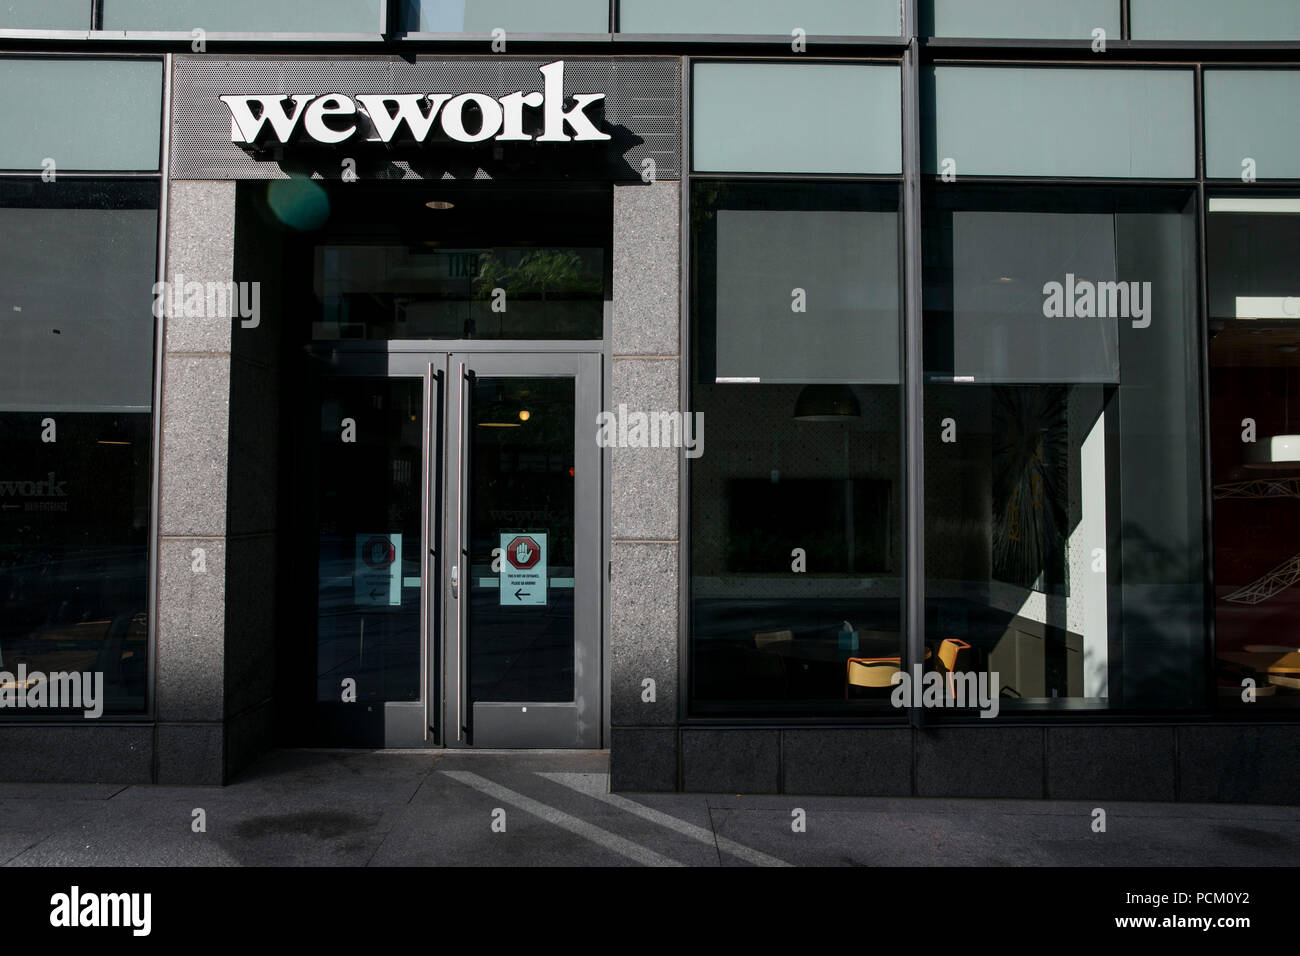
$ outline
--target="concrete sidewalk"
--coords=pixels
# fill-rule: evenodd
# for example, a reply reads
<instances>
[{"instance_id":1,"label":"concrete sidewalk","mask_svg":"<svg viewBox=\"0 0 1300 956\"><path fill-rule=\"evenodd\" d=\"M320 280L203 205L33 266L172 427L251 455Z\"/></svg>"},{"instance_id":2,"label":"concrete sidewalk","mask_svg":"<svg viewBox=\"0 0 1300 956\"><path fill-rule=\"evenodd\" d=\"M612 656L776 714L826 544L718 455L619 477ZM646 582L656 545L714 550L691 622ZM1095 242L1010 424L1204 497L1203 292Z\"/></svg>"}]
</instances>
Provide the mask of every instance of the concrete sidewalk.
<instances>
[{"instance_id":1,"label":"concrete sidewalk","mask_svg":"<svg viewBox=\"0 0 1300 956\"><path fill-rule=\"evenodd\" d=\"M0 859L8 866L194 865L465 865L469 866L740 865L1293 866L1300 850L1300 807L1182 804L667 794L608 794L606 753L427 753L293 750L270 753L227 788L0 783ZM1092 832L1092 810L1099 805L1106 811L1106 833ZM791 828L796 808L806 813L806 833ZM206 817L206 833L192 831L196 809Z\"/></svg>"}]
</instances>

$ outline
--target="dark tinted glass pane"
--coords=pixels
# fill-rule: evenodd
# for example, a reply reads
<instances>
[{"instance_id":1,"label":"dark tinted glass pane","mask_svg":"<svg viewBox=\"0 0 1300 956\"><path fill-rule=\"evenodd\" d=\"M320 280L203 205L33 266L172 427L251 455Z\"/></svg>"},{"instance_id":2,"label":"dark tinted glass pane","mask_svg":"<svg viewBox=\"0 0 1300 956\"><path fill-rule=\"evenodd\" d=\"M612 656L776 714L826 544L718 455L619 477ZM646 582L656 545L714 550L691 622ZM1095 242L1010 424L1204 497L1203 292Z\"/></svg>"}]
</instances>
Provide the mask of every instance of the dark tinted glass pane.
<instances>
[{"instance_id":1,"label":"dark tinted glass pane","mask_svg":"<svg viewBox=\"0 0 1300 956\"><path fill-rule=\"evenodd\" d=\"M574 471L575 395L573 378L478 378L473 386L471 402L468 539L470 552L469 677L473 701L572 702L574 682Z\"/></svg>"},{"instance_id":2,"label":"dark tinted glass pane","mask_svg":"<svg viewBox=\"0 0 1300 956\"><path fill-rule=\"evenodd\" d=\"M698 714L809 714L890 709L890 677L901 668L902 502L900 445L898 216L896 187L700 182L692 193L693 411L704 416L704 454L691 462L691 709Z\"/></svg>"},{"instance_id":3,"label":"dark tinted glass pane","mask_svg":"<svg viewBox=\"0 0 1300 956\"><path fill-rule=\"evenodd\" d=\"M59 179L51 184L32 179L0 183L0 306L3 310L5 348L0 351L0 408L89 410L94 409L147 410L151 404L154 324L151 294L156 266L158 184ZM75 268L75 281L70 281L69 268Z\"/></svg>"},{"instance_id":4,"label":"dark tinted glass pane","mask_svg":"<svg viewBox=\"0 0 1300 956\"><path fill-rule=\"evenodd\" d=\"M1293 627L1300 610L1300 511L1300 345L1300 286L1295 267L1296 250L1300 250L1300 196L1252 194L1209 199L1208 229L1211 439L1213 488L1216 674L1220 703L1230 707L1293 709L1300 704L1300 639Z\"/></svg>"},{"instance_id":5,"label":"dark tinted glass pane","mask_svg":"<svg viewBox=\"0 0 1300 956\"><path fill-rule=\"evenodd\" d=\"M148 673L148 591L153 333L151 291L155 272L158 184L59 179L54 182L15 179L0 183L0 315L4 316L5 349L0 354L0 671L0 691L7 716L22 714L9 694L47 694L40 707L73 704L64 713L131 714L145 711ZM57 686L68 692L72 674L80 675L81 705L70 696L51 697Z\"/></svg>"},{"instance_id":6,"label":"dark tinted glass pane","mask_svg":"<svg viewBox=\"0 0 1300 956\"><path fill-rule=\"evenodd\" d=\"M317 248L317 281L323 297L324 317L312 326L314 340L380 337L394 338L593 339L602 336L604 259L602 248L478 248L446 249L384 245L331 245Z\"/></svg>"},{"instance_id":7,"label":"dark tinted glass pane","mask_svg":"<svg viewBox=\"0 0 1300 956\"><path fill-rule=\"evenodd\" d=\"M421 379L324 379L320 407L319 480L319 558L317 623L317 701L341 702L344 680L355 680L356 703L420 700L420 623L423 541L421 522L423 383Z\"/></svg>"},{"instance_id":8,"label":"dark tinted glass pane","mask_svg":"<svg viewBox=\"0 0 1300 956\"><path fill-rule=\"evenodd\" d=\"M102 713L142 713L146 705L148 633L148 573L151 417L148 413L0 413L0 671L1 692L50 683L55 673L102 674ZM5 715L24 714L7 701Z\"/></svg>"},{"instance_id":9,"label":"dark tinted glass pane","mask_svg":"<svg viewBox=\"0 0 1300 956\"><path fill-rule=\"evenodd\" d=\"M969 645L970 670L989 674L1005 709L1076 708L1171 709L1201 706L1204 698L1203 552L1196 312L1195 220L1190 193L1179 190L953 188L935 192L925 210L926 501L927 643L951 637Z\"/></svg>"},{"instance_id":10,"label":"dark tinted glass pane","mask_svg":"<svg viewBox=\"0 0 1300 956\"><path fill-rule=\"evenodd\" d=\"M599 339L603 336L610 261L612 194L608 187L553 189L470 184L383 184L378 189L358 183L317 188L313 226L289 240L286 270L301 277L312 298L300 312L301 334L315 341L411 339ZM289 212L269 201L255 205L293 237Z\"/></svg>"}]
</instances>

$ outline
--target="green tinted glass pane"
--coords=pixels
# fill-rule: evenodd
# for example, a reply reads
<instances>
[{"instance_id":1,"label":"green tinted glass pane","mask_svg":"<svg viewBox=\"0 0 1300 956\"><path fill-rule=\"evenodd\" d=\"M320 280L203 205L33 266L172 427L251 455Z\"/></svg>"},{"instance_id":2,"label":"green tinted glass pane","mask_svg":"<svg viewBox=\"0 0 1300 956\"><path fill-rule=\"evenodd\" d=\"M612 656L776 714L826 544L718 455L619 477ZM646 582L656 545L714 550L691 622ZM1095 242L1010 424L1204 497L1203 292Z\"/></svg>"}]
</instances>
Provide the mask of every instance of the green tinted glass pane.
<instances>
[{"instance_id":1,"label":"green tinted glass pane","mask_svg":"<svg viewBox=\"0 0 1300 956\"><path fill-rule=\"evenodd\" d=\"M262 0L104 0L104 29L132 31L179 31L187 33L197 28L212 32L283 32L306 33L323 32L379 33L381 0L278 0L270 4Z\"/></svg>"},{"instance_id":2,"label":"green tinted glass pane","mask_svg":"<svg viewBox=\"0 0 1300 956\"><path fill-rule=\"evenodd\" d=\"M0 0L0 29L23 29L27 30L60 29L87 30L91 29L91 0Z\"/></svg>"},{"instance_id":3,"label":"green tinted glass pane","mask_svg":"<svg viewBox=\"0 0 1300 956\"><path fill-rule=\"evenodd\" d=\"M898 0L717 0L711 3L701 3L696 0L622 0L619 13L619 32L648 34L667 33L698 34L773 34L788 35L801 28L806 35L879 36L896 36L901 34L901 9Z\"/></svg>"},{"instance_id":4,"label":"green tinted glass pane","mask_svg":"<svg viewBox=\"0 0 1300 956\"><path fill-rule=\"evenodd\" d=\"M890 174L901 171L900 70L894 66L775 64L708 64L695 66L693 101L694 170L699 171Z\"/></svg>"},{"instance_id":5,"label":"green tinted glass pane","mask_svg":"<svg viewBox=\"0 0 1300 956\"><path fill-rule=\"evenodd\" d=\"M536 0L405 0L403 12L404 29L413 32L456 33L461 32L487 33L497 28L516 33L609 33L609 0L549 0L543 3Z\"/></svg>"},{"instance_id":6,"label":"green tinted glass pane","mask_svg":"<svg viewBox=\"0 0 1300 956\"><path fill-rule=\"evenodd\" d=\"M1247 170L1259 179L1300 177L1300 71L1272 70L1207 70L1205 74L1205 123L1207 176L1239 179Z\"/></svg>"},{"instance_id":7,"label":"green tinted glass pane","mask_svg":"<svg viewBox=\"0 0 1300 956\"><path fill-rule=\"evenodd\" d=\"M922 5L922 35L941 37L1091 39L1093 29L1105 29L1107 37L1118 39L1121 33L1120 0L926 0Z\"/></svg>"},{"instance_id":8,"label":"green tinted glass pane","mask_svg":"<svg viewBox=\"0 0 1300 956\"><path fill-rule=\"evenodd\" d=\"M1187 70L966 67L936 67L922 73L923 163L927 173L951 172L957 175L993 175L1164 178L1188 178L1195 174L1193 73Z\"/></svg>"},{"instance_id":9,"label":"green tinted glass pane","mask_svg":"<svg viewBox=\"0 0 1300 956\"><path fill-rule=\"evenodd\" d=\"M0 137L0 169L48 169L47 159L53 159L55 170L157 170L159 161L162 62L155 60L107 60L27 58L0 58L0 88L6 93L0 100L0 128L25 131L21 136Z\"/></svg>"},{"instance_id":10,"label":"green tinted glass pane","mask_svg":"<svg viewBox=\"0 0 1300 956\"><path fill-rule=\"evenodd\" d=\"M1134 39L1173 40L1300 40L1300 5L1292 0L1158 0L1131 0L1131 31Z\"/></svg>"}]
</instances>

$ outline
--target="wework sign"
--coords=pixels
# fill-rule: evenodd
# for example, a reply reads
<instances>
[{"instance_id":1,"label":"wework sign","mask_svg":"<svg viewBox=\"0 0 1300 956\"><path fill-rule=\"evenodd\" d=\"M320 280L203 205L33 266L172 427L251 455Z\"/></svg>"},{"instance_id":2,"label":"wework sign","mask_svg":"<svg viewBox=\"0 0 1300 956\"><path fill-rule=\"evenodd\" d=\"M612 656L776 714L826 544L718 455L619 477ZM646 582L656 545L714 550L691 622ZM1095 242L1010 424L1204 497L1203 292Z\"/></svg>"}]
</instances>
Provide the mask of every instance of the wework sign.
<instances>
[{"instance_id":1,"label":"wework sign","mask_svg":"<svg viewBox=\"0 0 1300 956\"><path fill-rule=\"evenodd\" d=\"M380 143L409 142L423 143L439 135L459 143L514 142L568 143L608 141L613 137L602 131L588 109L605 99L605 93L582 93L566 98L563 60L538 67L540 89L515 91L500 95L478 92L424 92L361 94L229 94L218 97L230 112L230 141L249 146L311 142L328 145L358 140Z\"/></svg>"}]
</instances>

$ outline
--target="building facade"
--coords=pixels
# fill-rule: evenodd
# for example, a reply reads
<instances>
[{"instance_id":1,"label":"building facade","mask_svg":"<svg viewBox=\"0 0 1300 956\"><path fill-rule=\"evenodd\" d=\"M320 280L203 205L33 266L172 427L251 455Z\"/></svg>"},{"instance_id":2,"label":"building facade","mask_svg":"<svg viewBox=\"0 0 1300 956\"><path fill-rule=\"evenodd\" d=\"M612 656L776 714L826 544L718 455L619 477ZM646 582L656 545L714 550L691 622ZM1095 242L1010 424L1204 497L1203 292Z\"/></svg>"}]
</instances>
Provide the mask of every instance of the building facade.
<instances>
[{"instance_id":1,"label":"building facade","mask_svg":"<svg viewBox=\"0 0 1300 956\"><path fill-rule=\"evenodd\" d=\"M23 1L0 5L0 370L0 747L9 780L224 783L269 747L609 749L613 789L1296 803L1300 798L1300 553L1300 424L1289 426L1291 368L1300 361L1300 7L1288 0L772 0L738 3L673 0L281 0L277 2Z\"/></svg>"}]
</instances>

